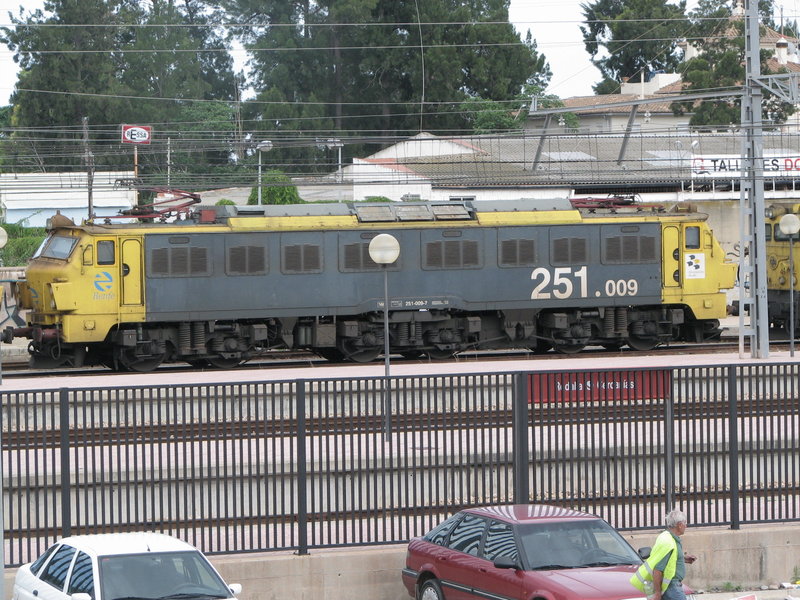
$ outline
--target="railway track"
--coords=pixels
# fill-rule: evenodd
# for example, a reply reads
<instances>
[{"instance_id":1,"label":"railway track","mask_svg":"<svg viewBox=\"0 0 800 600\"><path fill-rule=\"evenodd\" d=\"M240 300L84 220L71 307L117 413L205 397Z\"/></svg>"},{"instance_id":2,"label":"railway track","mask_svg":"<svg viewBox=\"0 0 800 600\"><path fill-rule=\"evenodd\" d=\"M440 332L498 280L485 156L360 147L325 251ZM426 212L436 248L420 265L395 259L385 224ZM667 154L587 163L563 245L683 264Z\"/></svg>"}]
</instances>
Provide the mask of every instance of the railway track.
<instances>
[{"instance_id":1,"label":"railway track","mask_svg":"<svg viewBox=\"0 0 800 600\"><path fill-rule=\"evenodd\" d=\"M433 360L425 358L411 359L392 354L391 361L397 364L425 364L429 362L440 364L472 362L528 359L549 361L568 360L577 356L584 357L594 356L603 357L619 355L632 357L643 356L650 356L671 352L677 352L702 355L738 351L738 341L720 341L722 342L689 344L673 344L646 351L635 350L627 347L616 351L611 351L598 347L587 348L578 354L564 354L551 351L544 353L535 353L529 350L477 351L465 351L451 358ZM335 365L343 367L358 366L364 363L343 362L335 363L309 352L295 351L279 351L269 357L258 357L229 370L233 372L240 370L259 369L277 369ZM102 366L94 367L29 370L26 357L16 356L11 359L4 359L2 364L3 378L56 377L111 375L118 373ZM174 363L160 366L156 372L194 373L210 370L217 371L221 369L199 369L184 363ZM784 341L772 341L769 347L775 351L789 350L789 343ZM118 372L125 375L137 374L129 372ZM140 373L143 377L147 377L148 373Z\"/></svg>"},{"instance_id":2,"label":"railway track","mask_svg":"<svg viewBox=\"0 0 800 600\"><path fill-rule=\"evenodd\" d=\"M98 447L114 444L142 445L188 443L201 441L205 443L258 438L275 439L297 438L297 419L290 417L203 422L194 420L185 422L118 424L72 428L65 434L59 429L42 429L27 431L16 428L2 433L3 449L8 451L57 450L66 439L72 447ZM664 417L664 408L661 402L637 404L633 410L630 403L580 403L580 410L565 410L565 404L538 404L528 412L530 427L540 427L643 422L662 422ZM391 414L392 434L404 434L427 430L469 431L477 429L511 427L513 416L511 407L484 411L423 413L414 412ZM308 437L344 435L350 436L383 434L386 418L383 414L362 415L329 417L306 417L304 434ZM725 419L730 410L728 401L676 402L674 419ZM737 403L737 418L783 416L788 413L785 398L740 399ZM152 401L148 399L130 399L129 403L146 405Z\"/></svg>"}]
</instances>

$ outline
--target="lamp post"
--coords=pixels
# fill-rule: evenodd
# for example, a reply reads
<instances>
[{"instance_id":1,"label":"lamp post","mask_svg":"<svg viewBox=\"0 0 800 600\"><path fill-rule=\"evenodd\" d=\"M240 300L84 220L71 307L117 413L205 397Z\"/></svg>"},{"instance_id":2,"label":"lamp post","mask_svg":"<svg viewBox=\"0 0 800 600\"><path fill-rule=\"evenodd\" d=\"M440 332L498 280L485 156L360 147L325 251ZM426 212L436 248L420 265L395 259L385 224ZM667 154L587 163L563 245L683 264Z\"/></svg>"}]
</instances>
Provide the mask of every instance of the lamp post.
<instances>
[{"instance_id":1,"label":"lamp post","mask_svg":"<svg viewBox=\"0 0 800 600\"><path fill-rule=\"evenodd\" d=\"M258 143L256 147L258 154L258 183L257 181L258 189L258 205L262 205L262 152L271 150L273 146L272 142L268 140L265 140Z\"/></svg>"},{"instance_id":2,"label":"lamp post","mask_svg":"<svg viewBox=\"0 0 800 600\"><path fill-rule=\"evenodd\" d=\"M389 385L390 379L389 323L388 267L388 265L395 263L400 253L400 248L398 240L390 234L379 234L370 241L368 250L371 259L382 266L384 277L384 341L385 375L383 390L383 403L385 418L385 434L388 435L390 427Z\"/></svg>"},{"instance_id":3,"label":"lamp post","mask_svg":"<svg viewBox=\"0 0 800 600\"><path fill-rule=\"evenodd\" d=\"M789 244L789 265L790 269L789 278L789 326L790 348L790 356L794 357L794 343L795 339L794 326L794 271L793 248L793 239L800 230L800 218L796 215L788 212L779 219L779 228L784 235L788 236Z\"/></svg>"}]
</instances>

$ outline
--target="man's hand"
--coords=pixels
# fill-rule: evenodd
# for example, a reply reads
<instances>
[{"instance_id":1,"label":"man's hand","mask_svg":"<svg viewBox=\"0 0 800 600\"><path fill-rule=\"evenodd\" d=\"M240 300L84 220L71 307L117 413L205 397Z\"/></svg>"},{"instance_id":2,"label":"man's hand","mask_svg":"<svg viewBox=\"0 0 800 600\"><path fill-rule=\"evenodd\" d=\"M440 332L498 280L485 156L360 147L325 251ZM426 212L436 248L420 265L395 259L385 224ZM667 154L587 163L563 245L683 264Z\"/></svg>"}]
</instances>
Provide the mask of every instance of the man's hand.
<instances>
[{"instance_id":1,"label":"man's hand","mask_svg":"<svg viewBox=\"0 0 800 600\"><path fill-rule=\"evenodd\" d=\"M694 563L697 559L697 557L696 556L684 553L684 559L685 563L690 564Z\"/></svg>"}]
</instances>

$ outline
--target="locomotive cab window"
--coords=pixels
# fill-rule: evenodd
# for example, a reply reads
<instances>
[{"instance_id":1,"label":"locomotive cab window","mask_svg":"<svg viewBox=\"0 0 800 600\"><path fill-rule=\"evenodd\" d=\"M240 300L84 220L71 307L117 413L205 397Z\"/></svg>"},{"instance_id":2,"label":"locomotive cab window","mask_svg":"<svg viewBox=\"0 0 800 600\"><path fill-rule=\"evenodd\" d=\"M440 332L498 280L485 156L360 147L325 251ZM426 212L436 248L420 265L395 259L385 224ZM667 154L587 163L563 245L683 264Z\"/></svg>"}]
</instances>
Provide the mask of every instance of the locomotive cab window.
<instances>
[{"instance_id":1,"label":"locomotive cab window","mask_svg":"<svg viewBox=\"0 0 800 600\"><path fill-rule=\"evenodd\" d=\"M78 238L73 237L53 235L48 240L42 250L41 256L45 258L49 258L66 260L70 256L78 241Z\"/></svg>"},{"instance_id":2,"label":"locomotive cab window","mask_svg":"<svg viewBox=\"0 0 800 600\"><path fill-rule=\"evenodd\" d=\"M700 238L700 228L697 226L689 226L685 228L685 247L688 249L700 249L701 245Z\"/></svg>"},{"instance_id":3,"label":"locomotive cab window","mask_svg":"<svg viewBox=\"0 0 800 600\"><path fill-rule=\"evenodd\" d=\"M114 241L105 240L97 241L97 265L113 265L115 262L115 245Z\"/></svg>"},{"instance_id":4,"label":"locomotive cab window","mask_svg":"<svg viewBox=\"0 0 800 600\"><path fill-rule=\"evenodd\" d=\"M770 223L766 223L765 226L765 241L772 241L772 226Z\"/></svg>"}]
</instances>

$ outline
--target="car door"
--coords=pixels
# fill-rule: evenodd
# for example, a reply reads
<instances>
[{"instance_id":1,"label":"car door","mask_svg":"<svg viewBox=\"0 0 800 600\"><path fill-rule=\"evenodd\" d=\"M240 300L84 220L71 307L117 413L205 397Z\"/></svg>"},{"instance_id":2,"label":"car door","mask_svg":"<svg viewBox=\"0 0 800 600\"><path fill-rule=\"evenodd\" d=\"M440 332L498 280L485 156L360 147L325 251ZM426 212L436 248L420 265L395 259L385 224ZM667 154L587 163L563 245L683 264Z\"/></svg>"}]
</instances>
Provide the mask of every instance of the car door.
<instances>
[{"instance_id":1,"label":"car door","mask_svg":"<svg viewBox=\"0 0 800 600\"><path fill-rule=\"evenodd\" d=\"M486 535L478 565L472 593L473 598L510 598L522 600L527 597L524 588L524 578L519 570L507 568L500 569L494 566L494 562L497 558L504 557L512 559L517 565L521 566L520 557L512 525L497 521L491 521L486 531Z\"/></svg>"},{"instance_id":2,"label":"car door","mask_svg":"<svg viewBox=\"0 0 800 600\"><path fill-rule=\"evenodd\" d=\"M66 581L77 551L71 546L65 544L61 545L39 574L38 579L33 582L34 587L32 593L39 600L66 600L70 597L65 591Z\"/></svg>"},{"instance_id":3,"label":"car door","mask_svg":"<svg viewBox=\"0 0 800 600\"><path fill-rule=\"evenodd\" d=\"M478 564L483 561L478 560L478 554L486 527L487 522L484 518L467 513L454 528L448 537L446 550L437 555L436 562L444 594L448 600L473 600L472 591L474 587Z\"/></svg>"}]
</instances>

